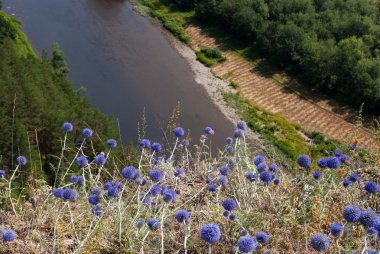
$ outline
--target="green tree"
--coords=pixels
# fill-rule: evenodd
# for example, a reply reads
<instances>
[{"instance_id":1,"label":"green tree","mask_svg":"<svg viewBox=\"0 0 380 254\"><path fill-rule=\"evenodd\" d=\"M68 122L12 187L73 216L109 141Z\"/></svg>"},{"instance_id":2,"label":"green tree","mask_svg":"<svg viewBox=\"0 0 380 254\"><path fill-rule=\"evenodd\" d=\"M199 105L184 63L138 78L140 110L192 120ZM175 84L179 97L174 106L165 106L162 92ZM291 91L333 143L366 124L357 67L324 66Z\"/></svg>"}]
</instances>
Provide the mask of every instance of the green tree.
<instances>
[{"instance_id":1,"label":"green tree","mask_svg":"<svg viewBox=\"0 0 380 254\"><path fill-rule=\"evenodd\" d=\"M51 63L54 69L54 73L59 76L65 76L68 74L69 70L64 54L64 53L60 48L57 42L56 44L53 44L52 55Z\"/></svg>"}]
</instances>

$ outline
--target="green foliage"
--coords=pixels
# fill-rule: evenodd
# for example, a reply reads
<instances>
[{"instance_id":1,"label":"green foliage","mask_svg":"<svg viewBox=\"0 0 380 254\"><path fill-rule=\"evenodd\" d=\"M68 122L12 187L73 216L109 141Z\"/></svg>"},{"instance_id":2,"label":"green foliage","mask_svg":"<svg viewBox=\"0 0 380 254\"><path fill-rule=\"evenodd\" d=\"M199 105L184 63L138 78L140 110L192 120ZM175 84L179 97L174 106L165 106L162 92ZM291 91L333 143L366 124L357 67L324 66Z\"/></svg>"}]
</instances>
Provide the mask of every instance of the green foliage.
<instances>
[{"instance_id":1,"label":"green foliage","mask_svg":"<svg viewBox=\"0 0 380 254\"><path fill-rule=\"evenodd\" d=\"M197 59L205 65L209 67L210 67L217 63L225 61L226 59L218 48L204 48L197 52L196 51Z\"/></svg>"},{"instance_id":2,"label":"green foliage","mask_svg":"<svg viewBox=\"0 0 380 254\"><path fill-rule=\"evenodd\" d=\"M62 51L57 43L56 42L53 46L52 55L51 64L54 69L54 74L58 76L65 76L68 74L69 70L67 63L64 56L64 52Z\"/></svg>"},{"instance_id":3,"label":"green foliage","mask_svg":"<svg viewBox=\"0 0 380 254\"><path fill-rule=\"evenodd\" d=\"M231 81L230 80L229 85L230 87L236 89L240 88L239 87L239 84L235 83L237 82Z\"/></svg>"}]
</instances>

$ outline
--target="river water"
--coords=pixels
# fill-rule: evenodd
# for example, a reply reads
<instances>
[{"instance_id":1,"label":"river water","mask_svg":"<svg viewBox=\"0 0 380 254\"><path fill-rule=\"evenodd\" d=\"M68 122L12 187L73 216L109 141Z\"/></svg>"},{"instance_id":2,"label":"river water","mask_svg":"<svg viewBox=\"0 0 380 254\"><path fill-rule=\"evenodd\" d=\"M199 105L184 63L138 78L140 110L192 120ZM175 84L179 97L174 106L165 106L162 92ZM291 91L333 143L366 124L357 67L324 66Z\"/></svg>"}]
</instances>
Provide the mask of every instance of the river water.
<instances>
[{"instance_id":1,"label":"river water","mask_svg":"<svg viewBox=\"0 0 380 254\"><path fill-rule=\"evenodd\" d=\"M193 138L197 140L205 126L211 126L217 132L212 142L221 147L226 137L232 134L233 126L207 96L203 88L194 81L192 72L187 63L170 44L162 29L157 25L152 24L148 19L134 12L130 4L125 0L4 0L3 9L8 13L22 21L24 30L28 37L35 51L40 54L43 49L49 51L54 42L58 42L65 53L70 70L69 76L75 87L84 86L87 90L86 94L93 106L107 114L119 119L122 137L124 141L137 139L137 124L141 119L144 109L148 125L147 130L147 137L151 139L160 140L162 136L162 129L166 124L174 108L179 102L181 107L181 114L179 120L179 125L190 131Z\"/></svg>"}]
</instances>

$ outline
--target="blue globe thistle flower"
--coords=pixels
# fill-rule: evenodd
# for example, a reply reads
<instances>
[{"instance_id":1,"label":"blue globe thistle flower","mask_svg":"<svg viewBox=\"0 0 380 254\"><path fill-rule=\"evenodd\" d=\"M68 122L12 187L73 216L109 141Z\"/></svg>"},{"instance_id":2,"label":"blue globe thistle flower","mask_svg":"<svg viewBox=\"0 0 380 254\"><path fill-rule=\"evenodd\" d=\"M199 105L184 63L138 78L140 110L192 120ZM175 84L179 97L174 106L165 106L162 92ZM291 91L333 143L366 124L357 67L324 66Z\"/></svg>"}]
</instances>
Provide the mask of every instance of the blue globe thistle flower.
<instances>
[{"instance_id":1,"label":"blue globe thistle flower","mask_svg":"<svg viewBox=\"0 0 380 254\"><path fill-rule=\"evenodd\" d=\"M234 131L234 137L237 139L243 138L245 136L245 132L243 130L239 129L238 129Z\"/></svg>"},{"instance_id":2,"label":"blue globe thistle flower","mask_svg":"<svg viewBox=\"0 0 380 254\"><path fill-rule=\"evenodd\" d=\"M210 135L214 135L215 134L214 130L210 127L205 127L204 132L205 134Z\"/></svg>"},{"instance_id":3,"label":"blue globe thistle flower","mask_svg":"<svg viewBox=\"0 0 380 254\"><path fill-rule=\"evenodd\" d=\"M92 214L95 216L101 217L103 214L103 210L100 205L93 205L92 208Z\"/></svg>"},{"instance_id":4,"label":"blue globe thistle flower","mask_svg":"<svg viewBox=\"0 0 380 254\"><path fill-rule=\"evenodd\" d=\"M83 185L85 180L83 176L79 176L78 179L77 184L79 185Z\"/></svg>"},{"instance_id":5,"label":"blue globe thistle flower","mask_svg":"<svg viewBox=\"0 0 380 254\"><path fill-rule=\"evenodd\" d=\"M79 168L83 168L87 167L88 163L88 161L86 157L85 156L81 156L76 158L76 163Z\"/></svg>"},{"instance_id":6,"label":"blue globe thistle flower","mask_svg":"<svg viewBox=\"0 0 380 254\"><path fill-rule=\"evenodd\" d=\"M266 163L266 161L265 157L261 155L258 155L254 157L253 162L256 166L257 166L262 163Z\"/></svg>"},{"instance_id":7,"label":"blue globe thistle flower","mask_svg":"<svg viewBox=\"0 0 380 254\"><path fill-rule=\"evenodd\" d=\"M76 199L77 195L76 191L70 188L67 188L63 190L63 198L68 201L74 201Z\"/></svg>"},{"instance_id":8,"label":"blue globe thistle flower","mask_svg":"<svg viewBox=\"0 0 380 254\"><path fill-rule=\"evenodd\" d=\"M297 162L301 167L306 168L310 167L311 163L311 158L307 155L300 155L297 160Z\"/></svg>"},{"instance_id":9,"label":"blue globe thistle flower","mask_svg":"<svg viewBox=\"0 0 380 254\"><path fill-rule=\"evenodd\" d=\"M246 131L247 130L247 126L246 122L245 122L241 120L240 119L237 123L237 128L241 130Z\"/></svg>"},{"instance_id":10,"label":"blue globe thistle flower","mask_svg":"<svg viewBox=\"0 0 380 254\"><path fill-rule=\"evenodd\" d=\"M86 128L82 130L82 136L85 138L91 138L93 134L93 132L90 128Z\"/></svg>"},{"instance_id":11,"label":"blue globe thistle flower","mask_svg":"<svg viewBox=\"0 0 380 254\"><path fill-rule=\"evenodd\" d=\"M223 214L224 217L228 217L230 213L229 211L225 210L224 209Z\"/></svg>"},{"instance_id":12,"label":"blue globe thistle flower","mask_svg":"<svg viewBox=\"0 0 380 254\"><path fill-rule=\"evenodd\" d=\"M346 220L347 222L352 223L358 222L361 214L361 209L357 206L353 205L349 205L345 207L343 212L343 216Z\"/></svg>"},{"instance_id":13,"label":"blue globe thistle flower","mask_svg":"<svg viewBox=\"0 0 380 254\"><path fill-rule=\"evenodd\" d=\"M98 195L96 196L101 196L103 191L101 187L97 186L93 186L95 187L92 187L91 192L91 194Z\"/></svg>"},{"instance_id":14,"label":"blue globe thistle flower","mask_svg":"<svg viewBox=\"0 0 380 254\"><path fill-rule=\"evenodd\" d=\"M142 186L146 185L147 181L145 180L147 179L141 178L140 185Z\"/></svg>"},{"instance_id":15,"label":"blue globe thistle flower","mask_svg":"<svg viewBox=\"0 0 380 254\"><path fill-rule=\"evenodd\" d=\"M5 170L1 169L0 172L0 177L4 177L5 175Z\"/></svg>"},{"instance_id":16,"label":"blue globe thistle flower","mask_svg":"<svg viewBox=\"0 0 380 254\"><path fill-rule=\"evenodd\" d=\"M349 187L352 182L348 179L344 179L342 183L345 188Z\"/></svg>"},{"instance_id":17,"label":"blue globe thistle flower","mask_svg":"<svg viewBox=\"0 0 380 254\"><path fill-rule=\"evenodd\" d=\"M148 226L150 230L155 231L159 229L160 228L160 224L158 219L154 218L150 219L149 219L147 223Z\"/></svg>"},{"instance_id":18,"label":"blue globe thistle flower","mask_svg":"<svg viewBox=\"0 0 380 254\"><path fill-rule=\"evenodd\" d=\"M189 221L190 217L190 215L188 211L186 210L181 210L177 211L177 212L175 216L176 220L180 223L187 223Z\"/></svg>"},{"instance_id":19,"label":"blue globe thistle flower","mask_svg":"<svg viewBox=\"0 0 380 254\"><path fill-rule=\"evenodd\" d=\"M230 211L234 210L236 207L236 203L234 199L230 198L226 198L223 202L222 205L225 210Z\"/></svg>"},{"instance_id":20,"label":"blue globe thistle flower","mask_svg":"<svg viewBox=\"0 0 380 254\"><path fill-rule=\"evenodd\" d=\"M140 147L147 149L149 148L151 144L149 140L147 139L142 139L140 143Z\"/></svg>"},{"instance_id":21,"label":"blue globe thistle flower","mask_svg":"<svg viewBox=\"0 0 380 254\"><path fill-rule=\"evenodd\" d=\"M74 175L73 174L70 178L70 181L75 184L78 182L78 176Z\"/></svg>"},{"instance_id":22,"label":"blue globe thistle flower","mask_svg":"<svg viewBox=\"0 0 380 254\"><path fill-rule=\"evenodd\" d=\"M220 174L226 176L230 173L230 169L226 166L222 166L219 171L220 171Z\"/></svg>"},{"instance_id":23,"label":"blue globe thistle flower","mask_svg":"<svg viewBox=\"0 0 380 254\"><path fill-rule=\"evenodd\" d=\"M113 184L112 182L106 182L104 185L104 189L107 190L114 185Z\"/></svg>"},{"instance_id":24,"label":"blue globe thistle flower","mask_svg":"<svg viewBox=\"0 0 380 254\"><path fill-rule=\"evenodd\" d=\"M108 148L113 149L117 147L117 141L114 139L109 139L107 142L107 144Z\"/></svg>"},{"instance_id":25,"label":"blue globe thistle flower","mask_svg":"<svg viewBox=\"0 0 380 254\"><path fill-rule=\"evenodd\" d=\"M119 192L118 188L114 186L110 186L107 190L107 192L108 196L112 198L113 197L117 197L119 193Z\"/></svg>"},{"instance_id":26,"label":"blue globe thistle flower","mask_svg":"<svg viewBox=\"0 0 380 254\"><path fill-rule=\"evenodd\" d=\"M322 233L316 233L310 237L310 244L314 250L321 252L323 252L327 250L330 244L330 240L329 240L328 236Z\"/></svg>"},{"instance_id":27,"label":"blue globe thistle flower","mask_svg":"<svg viewBox=\"0 0 380 254\"><path fill-rule=\"evenodd\" d=\"M200 236L202 239L203 240L209 244L215 244L220 239L221 235L220 229L218 225L212 223L208 223L203 225L200 231Z\"/></svg>"},{"instance_id":28,"label":"blue globe thistle flower","mask_svg":"<svg viewBox=\"0 0 380 254\"><path fill-rule=\"evenodd\" d=\"M342 156L339 157L339 158L342 164L343 163L347 165L347 166L351 166L352 163L351 158L350 156L344 155Z\"/></svg>"},{"instance_id":29,"label":"blue globe thistle flower","mask_svg":"<svg viewBox=\"0 0 380 254\"><path fill-rule=\"evenodd\" d=\"M175 190L171 189L165 189L163 192L163 200L166 202L175 202L176 198L176 194Z\"/></svg>"},{"instance_id":30,"label":"blue globe thistle flower","mask_svg":"<svg viewBox=\"0 0 380 254\"><path fill-rule=\"evenodd\" d=\"M260 173L266 170L266 164L267 163L263 162L257 165L257 171Z\"/></svg>"},{"instance_id":31,"label":"blue globe thistle flower","mask_svg":"<svg viewBox=\"0 0 380 254\"><path fill-rule=\"evenodd\" d=\"M233 143L233 139L231 137L227 137L226 139L226 143L230 145Z\"/></svg>"},{"instance_id":32,"label":"blue globe thistle flower","mask_svg":"<svg viewBox=\"0 0 380 254\"><path fill-rule=\"evenodd\" d=\"M322 174L321 173L320 171L315 171L313 174L313 176L315 180L319 180L320 179Z\"/></svg>"},{"instance_id":33,"label":"blue globe thistle flower","mask_svg":"<svg viewBox=\"0 0 380 254\"><path fill-rule=\"evenodd\" d=\"M119 189L122 189L123 188L123 184L120 182L113 182L113 186Z\"/></svg>"},{"instance_id":34,"label":"blue globe thistle flower","mask_svg":"<svg viewBox=\"0 0 380 254\"><path fill-rule=\"evenodd\" d=\"M332 223L330 227L330 231L333 236L337 238L341 236L343 232L344 228L342 224L338 222L333 222L335 223Z\"/></svg>"},{"instance_id":35,"label":"blue globe thistle flower","mask_svg":"<svg viewBox=\"0 0 380 254\"><path fill-rule=\"evenodd\" d=\"M236 215L232 213L231 213L228 218L233 221L234 220L236 219Z\"/></svg>"},{"instance_id":36,"label":"blue globe thistle flower","mask_svg":"<svg viewBox=\"0 0 380 254\"><path fill-rule=\"evenodd\" d=\"M73 125L69 122L64 122L62 126L62 128L66 133L74 131L73 130Z\"/></svg>"},{"instance_id":37,"label":"blue globe thistle flower","mask_svg":"<svg viewBox=\"0 0 380 254\"><path fill-rule=\"evenodd\" d=\"M372 236L378 236L378 232L379 233L374 227L369 227L368 229L367 227L366 233L367 235Z\"/></svg>"},{"instance_id":38,"label":"blue globe thistle flower","mask_svg":"<svg viewBox=\"0 0 380 254\"><path fill-rule=\"evenodd\" d=\"M136 168L133 166L128 166L124 168L123 168L121 173L123 177L123 178L132 180L136 178L137 172Z\"/></svg>"},{"instance_id":39,"label":"blue globe thistle flower","mask_svg":"<svg viewBox=\"0 0 380 254\"><path fill-rule=\"evenodd\" d=\"M279 171L278 170L278 169L277 165L273 164L270 164L268 167L270 171L275 172Z\"/></svg>"},{"instance_id":40,"label":"blue globe thistle flower","mask_svg":"<svg viewBox=\"0 0 380 254\"><path fill-rule=\"evenodd\" d=\"M268 185L272 179L272 174L266 171L264 171L260 173L260 178L262 182L266 185Z\"/></svg>"},{"instance_id":41,"label":"blue globe thistle flower","mask_svg":"<svg viewBox=\"0 0 380 254\"><path fill-rule=\"evenodd\" d=\"M15 232L12 230L3 230L2 234L2 238L4 242L11 242L15 240L16 236Z\"/></svg>"},{"instance_id":42,"label":"blue globe thistle flower","mask_svg":"<svg viewBox=\"0 0 380 254\"><path fill-rule=\"evenodd\" d=\"M140 198L140 200L144 205L146 207L150 207L152 202L151 198L147 196L144 196Z\"/></svg>"},{"instance_id":43,"label":"blue globe thistle flower","mask_svg":"<svg viewBox=\"0 0 380 254\"><path fill-rule=\"evenodd\" d=\"M177 177L178 177L184 173L184 170L181 168L176 168L174 172L174 176Z\"/></svg>"},{"instance_id":44,"label":"blue globe thistle flower","mask_svg":"<svg viewBox=\"0 0 380 254\"><path fill-rule=\"evenodd\" d=\"M352 182L357 182L359 179L359 177L357 173L351 173L349 177L349 180Z\"/></svg>"},{"instance_id":45,"label":"blue globe thistle flower","mask_svg":"<svg viewBox=\"0 0 380 254\"><path fill-rule=\"evenodd\" d=\"M209 184L213 182L212 181L208 176L205 181L207 183L205 184Z\"/></svg>"},{"instance_id":46,"label":"blue globe thistle flower","mask_svg":"<svg viewBox=\"0 0 380 254\"><path fill-rule=\"evenodd\" d=\"M151 186L149 190L149 194L154 197L156 197L161 191L161 186L159 185L154 185L152 186Z\"/></svg>"},{"instance_id":47,"label":"blue globe thistle flower","mask_svg":"<svg viewBox=\"0 0 380 254\"><path fill-rule=\"evenodd\" d=\"M349 150L351 150L355 152L359 151L358 150L358 146L354 144L350 144L349 146Z\"/></svg>"},{"instance_id":48,"label":"blue globe thistle flower","mask_svg":"<svg viewBox=\"0 0 380 254\"><path fill-rule=\"evenodd\" d=\"M212 183L210 185L209 183L208 190L211 192L215 192L216 191L218 186Z\"/></svg>"},{"instance_id":49,"label":"blue globe thistle flower","mask_svg":"<svg viewBox=\"0 0 380 254\"><path fill-rule=\"evenodd\" d=\"M99 167L105 165L106 161L106 159L104 155L102 154L97 155L94 159L94 163Z\"/></svg>"},{"instance_id":50,"label":"blue globe thistle flower","mask_svg":"<svg viewBox=\"0 0 380 254\"><path fill-rule=\"evenodd\" d=\"M325 158L320 158L319 160L318 158L317 164L319 168L323 169L327 167L327 159Z\"/></svg>"},{"instance_id":51,"label":"blue globe thistle flower","mask_svg":"<svg viewBox=\"0 0 380 254\"><path fill-rule=\"evenodd\" d=\"M266 232L262 231L260 231L255 235L257 242L258 242L262 244L266 244L269 240L269 236Z\"/></svg>"},{"instance_id":52,"label":"blue globe thistle flower","mask_svg":"<svg viewBox=\"0 0 380 254\"><path fill-rule=\"evenodd\" d=\"M276 186L280 184L280 179L276 179L275 178L274 183Z\"/></svg>"},{"instance_id":53,"label":"blue globe thistle flower","mask_svg":"<svg viewBox=\"0 0 380 254\"><path fill-rule=\"evenodd\" d=\"M337 157L339 157L343 155L343 151L340 149L338 148L334 150L334 155Z\"/></svg>"},{"instance_id":54,"label":"blue globe thistle flower","mask_svg":"<svg viewBox=\"0 0 380 254\"><path fill-rule=\"evenodd\" d=\"M222 186L224 187L228 184L228 180L226 176L222 175L218 175L220 176L217 176L217 184Z\"/></svg>"},{"instance_id":55,"label":"blue globe thistle flower","mask_svg":"<svg viewBox=\"0 0 380 254\"><path fill-rule=\"evenodd\" d=\"M157 143L153 143L151 147L152 151L156 152L157 153L161 151L162 149L162 148L161 144Z\"/></svg>"},{"instance_id":56,"label":"blue globe thistle flower","mask_svg":"<svg viewBox=\"0 0 380 254\"><path fill-rule=\"evenodd\" d=\"M59 198L63 198L63 189L61 188L58 188L54 189L53 193L54 197Z\"/></svg>"},{"instance_id":57,"label":"blue globe thistle flower","mask_svg":"<svg viewBox=\"0 0 380 254\"><path fill-rule=\"evenodd\" d=\"M256 180L256 177L253 172L247 172L245 175L245 176L249 181L253 181Z\"/></svg>"},{"instance_id":58,"label":"blue globe thistle flower","mask_svg":"<svg viewBox=\"0 0 380 254\"><path fill-rule=\"evenodd\" d=\"M372 194L376 193L378 191L378 187L376 183L372 181L369 181L365 183L365 191L366 189L367 193Z\"/></svg>"},{"instance_id":59,"label":"blue globe thistle flower","mask_svg":"<svg viewBox=\"0 0 380 254\"><path fill-rule=\"evenodd\" d=\"M378 254L380 253L376 250L368 250L367 254Z\"/></svg>"},{"instance_id":60,"label":"blue globe thistle flower","mask_svg":"<svg viewBox=\"0 0 380 254\"><path fill-rule=\"evenodd\" d=\"M339 167L340 166L340 162L339 158L335 157L336 156L332 156L328 158L327 159L327 164L328 168L333 169L335 169Z\"/></svg>"},{"instance_id":61,"label":"blue globe thistle flower","mask_svg":"<svg viewBox=\"0 0 380 254\"><path fill-rule=\"evenodd\" d=\"M246 229L242 229L239 234L241 235L239 236L247 236L248 235L248 231Z\"/></svg>"},{"instance_id":62,"label":"blue globe thistle flower","mask_svg":"<svg viewBox=\"0 0 380 254\"><path fill-rule=\"evenodd\" d=\"M366 228L368 228L374 225L379 219L378 215L377 214L374 210L370 209L366 209L368 210L361 211L361 213L359 217L359 222Z\"/></svg>"},{"instance_id":63,"label":"blue globe thistle flower","mask_svg":"<svg viewBox=\"0 0 380 254\"><path fill-rule=\"evenodd\" d=\"M97 205L100 201L99 196L94 194L90 194L88 198L88 202L93 205Z\"/></svg>"},{"instance_id":64,"label":"blue globe thistle flower","mask_svg":"<svg viewBox=\"0 0 380 254\"><path fill-rule=\"evenodd\" d=\"M156 169L152 169L151 171L150 169L149 175L150 179L154 182L158 182L162 180L163 179L163 175L162 171Z\"/></svg>"},{"instance_id":65,"label":"blue globe thistle flower","mask_svg":"<svg viewBox=\"0 0 380 254\"><path fill-rule=\"evenodd\" d=\"M229 154L233 154L235 150L232 146L228 146L226 149L226 150Z\"/></svg>"},{"instance_id":66,"label":"blue globe thistle flower","mask_svg":"<svg viewBox=\"0 0 380 254\"><path fill-rule=\"evenodd\" d=\"M238 241L237 245L240 252L245 253L250 253L256 249L257 248L257 244L253 237L247 236L242 236Z\"/></svg>"},{"instance_id":67,"label":"blue globe thistle flower","mask_svg":"<svg viewBox=\"0 0 380 254\"><path fill-rule=\"evenodd\" d=\"M18 165L19 165L23 166L27 164L27 160L25 156L18 156L16 159Z\"/></svg>"},{"instance_id":68,"label":"blue globe thistle flower","mask_svg":"<svg viewBox=\"0 0 380 254\"><path fill-rule=\"evenodd\" d=\"M185 133L184 129L180 127L176 127L175 129L174 127L174 135L178 138L182 138L185 134Z\"/></svg>"}]
</instances>

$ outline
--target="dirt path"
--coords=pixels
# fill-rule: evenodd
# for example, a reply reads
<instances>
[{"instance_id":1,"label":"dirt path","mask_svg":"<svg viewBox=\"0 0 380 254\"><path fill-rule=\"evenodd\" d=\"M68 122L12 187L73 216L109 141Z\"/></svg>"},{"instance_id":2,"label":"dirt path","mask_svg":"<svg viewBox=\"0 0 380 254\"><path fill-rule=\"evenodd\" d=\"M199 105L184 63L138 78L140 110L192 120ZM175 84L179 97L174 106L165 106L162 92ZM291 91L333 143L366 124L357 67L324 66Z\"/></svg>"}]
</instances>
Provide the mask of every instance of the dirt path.
<instances>
[{"instance_id":1,"label":"dirt path","mask_svg":"<svg viewBox=\"0 0 380 254\"><path fill-rule=\"evenodd\" d=\"M227 80L231 80L240 85L239 89L242 96L250 100L255 104L272 113L278 113L287 119L300 125L304 128L311 131L318 131L326 136L346 143L351 141L357 139L361 148L373 151L377 150L378 144L369 129L363 128L359 128L351 123L349 119L354 119L355 112L347 108L340 108L329 101L317 98L314 100L302 98L296 93L292 91L294 85L294 90L301 90L302 88L286 79L286 76L279 74L275 75L275 79L279 79L288 83L292 90L287 89L276 83L274 79L262 76L259 71L253 64L229 50L223 50L222 46L217 44L214 39L203 33L199 27L193 26L187 26L186 31L190 37L193 49L198 50L203 47L218 47L222 49L223 54L227 57L226 61L213 67L212 70L215 75ZM309 94L307 98L313 98Z\"/></svg>"}]
</instances>

